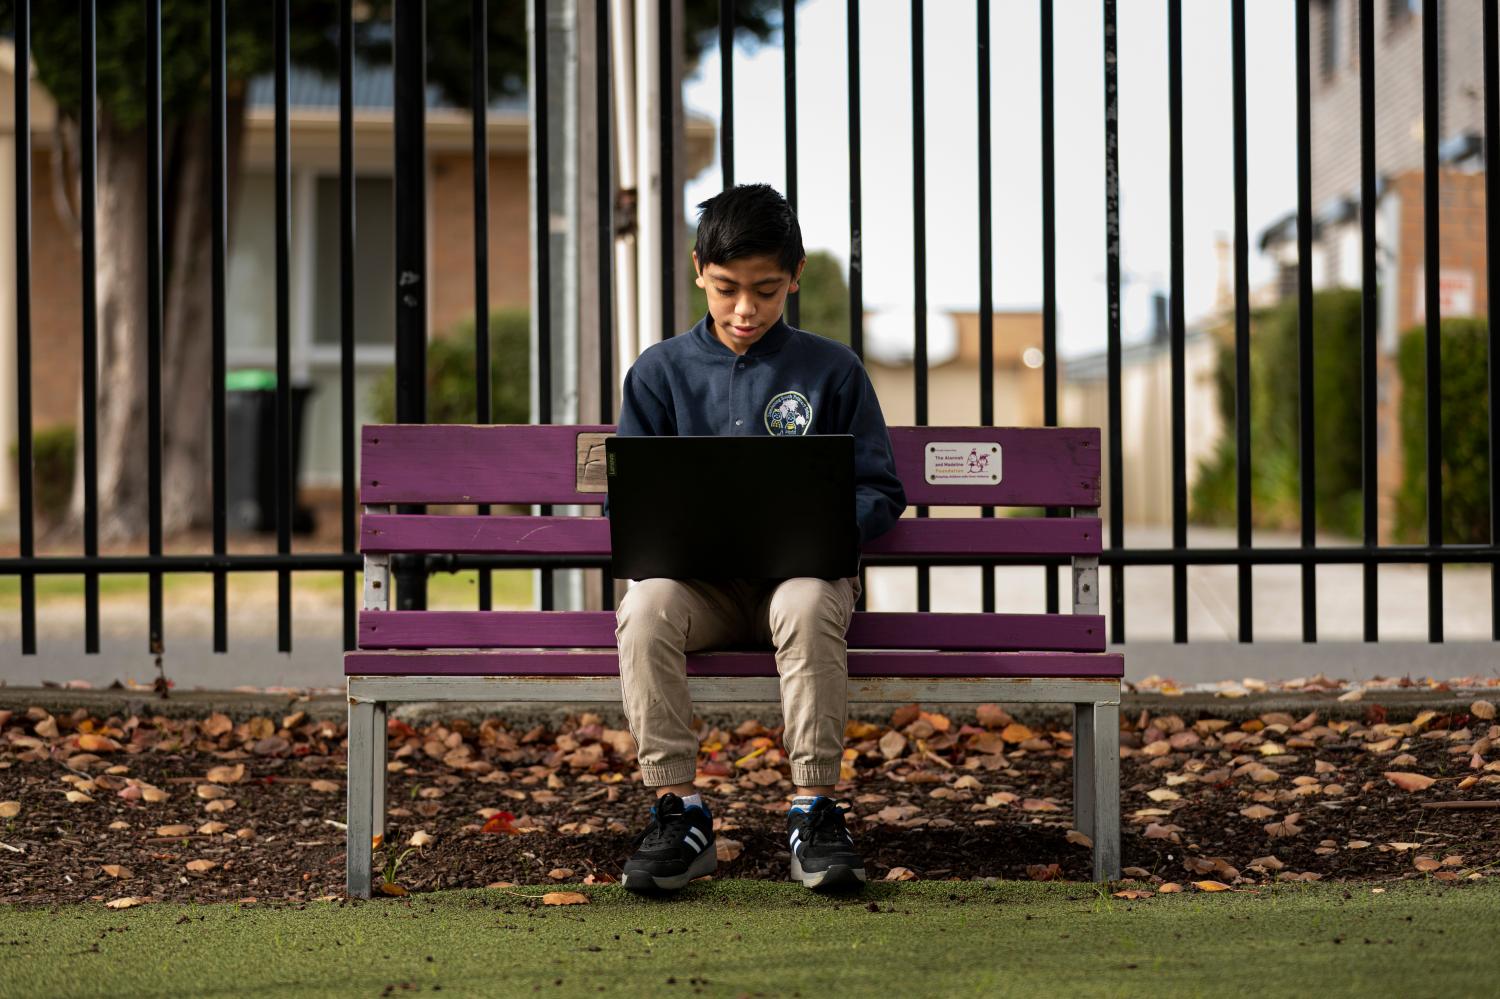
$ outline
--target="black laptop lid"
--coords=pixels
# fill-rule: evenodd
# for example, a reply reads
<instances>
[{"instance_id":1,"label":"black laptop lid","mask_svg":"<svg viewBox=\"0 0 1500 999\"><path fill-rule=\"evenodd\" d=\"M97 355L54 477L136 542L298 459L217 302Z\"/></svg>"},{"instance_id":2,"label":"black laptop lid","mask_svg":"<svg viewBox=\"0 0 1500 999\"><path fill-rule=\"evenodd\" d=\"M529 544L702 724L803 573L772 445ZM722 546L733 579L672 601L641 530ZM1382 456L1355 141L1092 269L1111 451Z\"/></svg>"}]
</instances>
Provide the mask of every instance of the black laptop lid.
<instances>
[{"instance_id":1,"label":"black laptop lid","mask_svg":"<svg viewBox=\"0 0 1500 999\"><path fill-rule=\"evenodd\" d=\"M725 579L841 578L857 574L859 546L854 510L854 438L849 435L765 437L612 437L605 444L614 578Z\"/></svg>"}]
</instances>

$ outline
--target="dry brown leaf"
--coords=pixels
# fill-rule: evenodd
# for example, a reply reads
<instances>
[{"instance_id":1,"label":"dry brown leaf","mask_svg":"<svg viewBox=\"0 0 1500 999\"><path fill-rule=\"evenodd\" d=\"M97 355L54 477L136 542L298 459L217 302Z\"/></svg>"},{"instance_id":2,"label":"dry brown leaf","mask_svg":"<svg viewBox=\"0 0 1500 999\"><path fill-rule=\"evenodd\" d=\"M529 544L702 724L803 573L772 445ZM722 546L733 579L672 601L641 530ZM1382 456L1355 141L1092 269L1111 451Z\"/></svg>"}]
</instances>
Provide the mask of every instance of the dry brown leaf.
<instances>
[{"instance_id":1,"label":"dry brown leaf","mask_svg":"<svg viewBox=\"0 0 1500 999\"><path fill-rule=\"evenodd\" d=\"M1138 900L1152 897L1155 893L1151 891L1131 889L1118 891L1113 893L1113 897L1121 898L1131 900Z\"/></svg>"},{"instance_id":2,"label":"dry brown leaf","mask_svg":"<svg viewBox=\"0 0 1500 999\"><path fill-rule=\"evenodd\" d=\"M223 823L215 821L209 821L200 826L197 831L201 835L216 835L221 833L227 829L227 826Z\"/></svg>"},{"instance_id":3,"label":"dry brown leaf","mask_svg":"<svg viewBox=\"0 0 1500 999\"><path fill-rule=\"evenodd\" d=\"M149 900L142 897L122 897L106 902L105 907L113 909L124 909L144 904Z\"/></svg>"},{"instance_id":4,"label":"dry brown leaf","mask_svg":"<svg viewBox=\"0 0 1500 999\"><path fill-rule=\"evenodd\" d=\"M398 884L386 882L381 884L379 890L384 894L392 896L401 897L405 896L409 894L406 888Z\"/></svg>"},{"instance_id":5,"label":"dry brown leaf","mask_svg":"<svg viewBox=\"0 0 1500 999\"><path fill-rule=\"evenodd\" d=\"M313 792L330 794L337 793L342 790L341 785L336 782L324 779L311 781L310 788Z\"/></svg>"},{"instance_id":6,"label":"dry brown leaf","mask_svg":"<svg viewBox=\"0 0 1500 999\"><path fill-rule=\"evenodd\" d=\"M1424 790L1436 782L1436 779L1425 775L1413 773L1392 771L1384 772L1383 776L1393 784L1405 791L1412 792Z\"/></svg>"},{"instance_id":7,"label":"dry brown leaf","mask_svg":"<svg viewBox=\"0 0 1500 999\"><path fill-rule=\"evenodd\" d=\"M908 744L907 738L899 731L891 730L881 737L878 744L879 749L883 757L888 760L899 758Z\"/></svg>"},{"instance_id":8,"label":"dry brown leaf","mask_svg":"<svg viewBox=\"0 0 1500 999\"><path fill-rule=\"evenodd\" d=\"M231 784L241 782L245 775L245 765L241 763L230 766L219 766L211 768L206 775L209 781L220 784Z\"/></svg>"},{"instance_id":9,"label":"dry brown leaf","mask_svg":"<svg viewBox=\"0 0 1500 999\"><path fill-rule=\"evenodd\" d=\"M1496 716L1496 706L1491 702L1487 700L1476 700L1470 706L1470 713L1475 717L1484 720L1493 720Z\"/></svg>"},{"instance_id":10,"label":"dry brown leaf","mask_svg":"<svg viewBox=\"0 0 1500 999\"><path fill-rule=\"evenodd\" d=\"M587 895L577 892L548 892L541 897L544 905L564 905L589 904L589 899Z\"/></svg>"},{"instance_id":11,"label":"dry brown leaf","mask_svg":"<svg viewBox=\"0 0 1500 999\"><path fill-rule=\"evenodd\" d=\"M1284 868L1285 864L1273 855L1270 855L1254 859L1246 866L1253 868L1259 867L1271 871L1278 871Z\"/></svg>"},{"instance_id":12,"label":"dry brown leaf","mask_svg":"<svg viewBox=\"0 0 1500 999\"><path fill-rule=\"evenodd\" d=\"M211 870L219 865L216 861L204 859L198 859L187 862L185 866L190 871L197 873L202 873Z\"/></svg>"},{"instance_id":13,"label":"dry brown leaf","mask_svg":"<svg viewBox=\"0 0 1500 999\"><path fill-rule=\"evenodd\" d=\"M1183 885L1173 882L1167 882L1157 887L1158 894L1179 893L1183 891Z\"/></svg>"},{"instance_id":14,"label":"dry brown leaf","mask_svg":"<svg viewBox=\"0 0 1500 999\"><path fill-rule=\"evenodd\" d=\"M78 747L84 751L93 753L114 752L120 750L122 745L110 737L87 733L78 737Z\"/></svg>"},{"instance_id":15,"label":"dry brown leaf","mask_svg":"<svg viewBox=\"0 0 1500 999\"><path fill-rule=\"evenodd\" d=\"M1092 848L1093 842L1089 836L1077 830L1068 830L1066 834L1066 840L1070 843L1082 846L1086 848Z\"/></svg>"},{"instance_id":16,"label":"dry brown leaf","mask_svg":"<svg viewBox=\"0 0 1500 999\"><path fill-rule=\"evenodd\" d=\"M1155 788L1147 792L1147 796L1153 801L1160 802L1180 800L1180 794L1167 788Z\"/></svg>"},{"instance_id":17,"label":"dry brown leaf","mask_svg":"<svg viewBox=\"0 0 1500 999\"><path fill-rule=\"evenodd\" d=\"M890 869L885 877L886 881L906 881L916 879L916 874L907 868L898 866Z\"/></svg>"},{"instance_id":18,"label":"dry brown leaf","mask_svg":"<svg viewBox=\"0 0 1500 999\"><path fill-rule=\"evenodd\" d=\"M1021 802L1021 808L1026 811L1061 811L1060 807L1052 802L1041 799L1027 798Z\"/></svg>"},{"instance_id":19,"label":"dry brown leaf","mask_svg":"<svg viewBox=\"0 0 1500 999\"><path fill-rule=\"evenodd\" d=\"M1268 823L1263 827L1268 836L1275 838L1295 836L1302 831L1302 827L1295 823L1300 817L1300 813L1289 813L1279 822Z\"/></svg>"},{"instance_id":20,"label":"dry brown leaf","mask_svg":"<svg viewBox=\"0 0 1500 999\"><path fill-rule=\"evenodd\" d=\"M70 790L65 793L65 799L71 803L92 803L93 799L87 794L83 792L75 790Z\"/></svg>"},{"instance_id":21,"label":"dry brown leaf","mask_svg":"<svg viewBox=\"0 0 1500 999\"><path fill-rule=\"evenodd\" d=\"M1213 880L1193 881L1193 885L1203 891L1214 892L1231 890L1230 886L1221 882Z\"/></svg>"},{"instance_id":22,"label":"dry brown leaf","mask_svg":"<svg viewBox=\"0 0 1500 999\"><path fill-rule=\"evenodd\" d=\"M435 841L435 837L424 830L417 830L409 840L409 846L420 848L428 845Z\"/></svg>"},{"instance_id":23,"label":"dry brown leaf","mask_svg":"<svg viewBox=\"0 0 1500 999\"><path fill-rule=\"evenodd\" d=\"M1026 726L1019 723L1011 722L999 733L1004 741L1010 743L1019 743L1034 737L1035 733Z\"/></svg>"},{"instance_id":24,"label":"dry brown leaf","mask_svg":"<svg viewBox=\"0 0 1500 999\"><path fill-rule=\"evenodd\" d=\"M1413 865L1418 871L1429 872L1438 870L1442 865L1438 860L1432 857L1424 855L1419 855L1414 858Z\"/></svg>"},{"instance_id":25,"label":"dry brown leaf","mask_svg":"<svg viewBox=\"0 0 1500 999\"><path fill-rule=\"evenodd\" d=\"M743 842L720 837L715 842L717 861L727 863L738 858L743 851Z\"/></svg>"},{"instance_id":26,"label":"dry brown leaf","mask_svg":"<svg viewBox=\"0 0 1500 999\"><path fill-rule=\"evenodd\" d=\"M134 878L134 874L129 868L116 864L106 864L101 868L105 874L113 878L122 880Z\"/></svg>"},{"instance_id":27,"label":"dry brown leaf","mask_svg":"<svg viewBox=\"0 0 1500 999\"><path fill-rule=\"evenodd\" d=\"M184 824L173 824L158 827L155 834L159 837L164 837L175 838L189 835L194 831L191 826Z\"/></svg>"},{"instance_id":28,"label":"dry brown leaf","mask_svg":"<svg viewBox=\"0 0 1500 999\"><path fill-rule=\"evenodd\" d=\"M238 804L234 799L224 798L224 799L209 801L204 807L206 811L214 813L221 813L233 809Z\"/></svg>"},{"instance_id":29,"label":"dry brown leaf","mask_svg":"<svg viewBox=\"0 0 1500 999\"><path fill-rule=\"evenodd\" d=\"M1011 716L996 704L980 704L976 709L976 718L979 724L987 728L1001 728L1009 724L1012 720Z\"/></svg>"},{"instance_id":30,"label":"dry brown leaf","mask_svg":"<svg viewBox=\"0 0 1500 999\"><path fill-rule=\"evenodd\" d=\"M1028 865L1026 869L1028 876L1033 880L1039 881L1062 880L1062 875L1059 864L1054 863L1044 865Z\"/></svg>"},{"instance_id":31,"label":"dry brown leaf","mask_svg":"<svg viewBox=\"0 0 1500 999\"><path fill-rule=\"evenodd\" d=\"M224 788L216 784L204 784L196 786L196 793L199 798L209 800L214 800L226 797L228 793Z\"/></svg>"},{"instance_id":32,"label":"dry brown leaf","mask_svg":"<svg viewBox=\"0 0 1500 999\"><path fill-rule=\"evenodd\" d=\"M166 801L170 799L170 793L157 787L146 785L141 786L141 796L145 801L153 803L158 803Z\"/></svg>"},{"instance_id":33,"label":"dry brown leaf","mask_svg":"<svg viewBox=\"0 0 1500 999\"><path fill-rule=\"evenodd\" d=\"M216 738L231 731L234 726L232 721L226 714L215 712L205 721L200 726L201 731L212 738Z\"/></svg>"},{"instance_id":34,"label":"dry brown leaf","mask_svg":"<svg viewBox=\"0 0 1500 999\"><path fill-rule=\"evenodd\" d=\"M1247 818L1258 821L1272 816L1276 814L1274 810L1263 805L1257 804L1239 810L1239 814Z\"/></svg>"},{"instance_id":35,"label":"dry brown leaf","mask_svg":"<svg viewBox=\"0 0 1500 999\"><path fill-rule=\"evenodd\" d=\"M18 815L21 810L21 804L17 801L0 801L0 818L12 818Z\"/></svg>"}]
</instances>

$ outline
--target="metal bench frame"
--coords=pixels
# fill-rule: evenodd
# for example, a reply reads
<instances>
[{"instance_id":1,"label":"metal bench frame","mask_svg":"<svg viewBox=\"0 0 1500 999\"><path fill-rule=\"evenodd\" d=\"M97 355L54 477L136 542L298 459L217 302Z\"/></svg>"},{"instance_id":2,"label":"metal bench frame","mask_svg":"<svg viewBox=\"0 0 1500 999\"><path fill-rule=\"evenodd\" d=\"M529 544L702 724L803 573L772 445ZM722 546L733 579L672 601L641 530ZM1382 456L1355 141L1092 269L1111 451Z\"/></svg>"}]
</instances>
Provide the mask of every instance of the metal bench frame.
<instances>
[{"instance_id":1,"label":"metal bench frame","mask_svg":"<svg viewBox=\"0 0 1500 999\"><path fill-rule=\"evenodd\" d=\"M851 676L848 686L849 703L1051 703L1073 705L1074 826L1093 840L1092 876L1096 882L1120 877L1119 734L1120 677L1116 676ZM619 675L468 675L417 671L423 652L407 652L414 670L390 676L351 672L346 676L349 707L348 738L347 893L352 897L369 898L372 875L373 837L384 834L388 704L404 702L619 703ZM779 679L770 675L692 676L688 685L695 703L780 702ZM370 551L364 543L364 611L390 611L390 554ZM1072 557L1072 613L1098 615L1098 556ZM727 661L734 653L694 655L695 662ZM386 503L366 503L366 516L390 512ZM364 495L379 494L379 480L363 481ZM346 656L346 672L362 661L357 651ZM1097 516L1096 507L1074 507L1074 515ZM396 428L366 427L366 447L375 433ZM994 433L996 428L963 428L968 433ZM487 502L449 495L447 501ZM613 428L560 428L586 432Z\"/></svg>"}]
</instances>

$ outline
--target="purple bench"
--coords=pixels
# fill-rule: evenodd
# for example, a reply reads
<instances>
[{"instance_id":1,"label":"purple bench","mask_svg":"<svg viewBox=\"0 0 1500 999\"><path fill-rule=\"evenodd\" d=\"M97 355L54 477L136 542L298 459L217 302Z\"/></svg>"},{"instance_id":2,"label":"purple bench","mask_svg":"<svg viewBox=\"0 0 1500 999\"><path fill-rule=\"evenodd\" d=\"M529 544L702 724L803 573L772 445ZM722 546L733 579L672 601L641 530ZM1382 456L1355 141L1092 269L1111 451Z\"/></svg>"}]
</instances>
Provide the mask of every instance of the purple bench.
<instances>
[{"instance_id":1,"label":"purple bench","mask_svg":"<svg viewBox=\"0 0 1500 999\"><path fill-rule=\"evenodd\" d=\"M600 516L397 515L395 504L602 505L604 440L615 430L610 426L384 425L363 428L361 482L364 595L357 649L344 655L349 706L348 895L369 897L373 837L384 832L387 704L406 701L618 703L620 697L613 611L390 611L390 556L411 553L542 555L580 560L608 556L609 524ZM1072 566L1072 614L856 612L847 634L850 702L1023 702L1074 705L1074 826L1093 838L1093 877L1099 881L1119 877L1118 709L1123 656L1105 651L1105 623L1098 604L1100 437L1098 429L891 428L897 468L911 506L1038 506L1072 508L1073 517L906 518L863 550L870 563L931 556L956 562L985 557L1070 558ZM696 702L780 701L773 654L768 651L704 652L688 656L689 687Z\"/></svg>"}]
</instances>

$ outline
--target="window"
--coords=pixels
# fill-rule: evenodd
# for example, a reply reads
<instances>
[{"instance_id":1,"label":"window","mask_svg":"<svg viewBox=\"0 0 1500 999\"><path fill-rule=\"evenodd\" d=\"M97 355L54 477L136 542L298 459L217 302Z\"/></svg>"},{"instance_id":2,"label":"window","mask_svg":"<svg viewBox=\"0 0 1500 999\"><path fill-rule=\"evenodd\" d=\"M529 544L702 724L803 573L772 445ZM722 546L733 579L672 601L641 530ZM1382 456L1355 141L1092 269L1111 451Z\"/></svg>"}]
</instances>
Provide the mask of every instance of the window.
<instances>
[{"instance_id":1,"label":"window","mask_svg":"<svg viewBox=\"0 0 1500 999\"><path fill-rule=\"evenodd\" d=\"M1331 77L1342 67L1344 55L1344 25L1343 21L1345 10L1343 0L1327 0L1323 5L1322 29L1321 70L1324 77Z\"/></svg>"},{"instance_id":2,"label":"window","mask_svg":"<svg viewBox=\"0 0 1500 999\"><path fill-rule=\"evenodd\" d=\"M355 181L356 227L354 277L356 288L354 334L356 344L393 344L395 296L390 284L395 271L394 250L393 181L384 177L357 177ZM340 341L340 242L339 179L335 176L320 176L317 181L317 210L315 298L312 343L337 346Z\"/></svg>"},{"instance_id":3,"label":"window","mask_svg":"<svg viewBox=\"0 0 1500 999\"><path fill-rule=\"evenodd\" d=\"M1422 10L1422 0L1387 0L1388 6L1388 20L1394 23L1402 20L1407 17L1420 14Z\"/></svg>"}]
</instances>

